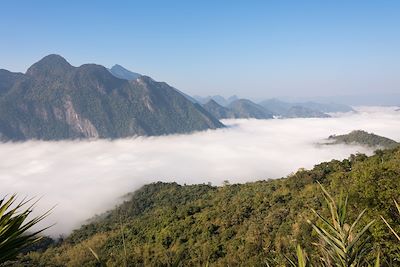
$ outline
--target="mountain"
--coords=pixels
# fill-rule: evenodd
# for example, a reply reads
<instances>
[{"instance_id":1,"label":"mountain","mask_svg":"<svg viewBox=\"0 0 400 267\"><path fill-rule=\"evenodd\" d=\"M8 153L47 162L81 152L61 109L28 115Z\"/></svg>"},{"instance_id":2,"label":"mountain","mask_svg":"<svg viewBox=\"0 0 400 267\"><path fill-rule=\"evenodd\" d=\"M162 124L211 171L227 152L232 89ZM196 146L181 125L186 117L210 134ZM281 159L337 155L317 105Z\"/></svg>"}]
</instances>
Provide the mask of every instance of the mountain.
<instances>
[{"instance_id":1,"label":"mountain","mask_svg":"<svg viewBox=\"0 0 400 267\"><path fill-rule=\"evenodd\" d=\"M320 103L308 101L308 102L299 103L295 104L301 106L308 108L319 111L320 112L327 113L346 112L351 112L355 110L350 106L344 104L330 103Z\"/></svg>"},{"instance_id":2,"label":"mountain","mask_svg":"<svg viewBox=\"0 0 400 267\"><path fill-rule=\"evenodd\" d=\"M281 101L275 98L271 99L265 100L258 104L269 110L276 116L284 116L285 113L289 110L292 105L288 103Z\"/></svg>"},{"instance_id":3,"label":"mountain","mask_svg":"<svg viewBox=\"0 0 400 267\"><path fill-rule=\"evenodd\" d=\"M213 95L215 96L200 97L202 96L195 96L193 97L197 102L201 104L205 104L209 102L211 100L213 100L220 105L224 107L228 106L228 105L237 100L238 100L238 97L235 95L232 96L227 99L222 96L218 95Z\"/></svg>"},{"instance_id":4,"label":"mountain","mask_svg":"<svg viewBox=\"0 0 400 267\"><path fill-rule=\"evenodd\" d=\"M110 69L109 70L111 74L118 78L123 79L130 81L136 80L137 79L143 75L131 71L117 64ZM193 103L197 103L197 101L195 99L188 95L175 88L171 87L172 88Z\"/></svg>"},{"instance_id":5,"label":"mountain","mask_svg":"<svg viewBox=\"0 0 400 267\"><path fill-rule=\"evenodd\" d=\"M204 109L206 110L215 117L219 119L242 118L268 119L273 118L272 113L261 106L256 104L250 100L244 99L235 100L226 107L221 105L211 98L207 103L203 105Z\"/></svg>"},{"instance_id":6,"label":"mountain","mask_svg":"<svg viewBox=\"0 0 400 267\"><path fill-rule=\"evenodd\" d=\"M7 70L1 69L0 70L0 97L8 92L16 81L22 78L24 74L20 73L13 73Z\"/></svg>"},{"instance_id":7,"label":"mountain","mask_svg":"<svg viewBox=\"0 0 400 267\"><path fill-rule=\"evenodd\" d=\"M310 101L304 102L299 102L293 103L285 102L275 98L267 99L257 104L262 107L275 116L285 118L323 118L330 117L327 113L345 112L349 112L354 111L350 106L342 104L332 103L319 103ZM194 99L199 103L204 105L208 103L212 100L222 107L229 107L230 104L239 100L236 96L232 96L227 99L219 95L205 97L195 96L194 95ZM238 115L239 117L242 115Z\"/></svg>"},{"instance_id":8,"label":"mountain","mask_svg":"<svg viewBox=\"0 0 400 267\"><path fill-rule=\"evenodd\" d=\"M25 74L11 74L2 70L1 90L3 93L0 99L0 139L5 140L22 140L33 139L54 140L84 138L120 138L138 135L159 135L190 132L223 127L223 125L200 106L189 101L166 83L162 82L157 82L146 76L142 76L132 81L116 78L103 66L92 64L86 64L79 67L73 67L65 59L58 55L49 55L31 66Z\"/></svg>"},{"instance_id":9,"label":"mountain","mask_svg":"<svg viewBox=\"0 0 400 267\"><path fill-rule=\"evenodd\" d=\"M329 136L328 140L332 141L332 144L355 144L367 146L377 148L397 148L400 144L394 140L361 130L355 130L348 134L342 135L335 135Z\"/></svg>"},{"instance_id":10,"label":"mountain","mask_svg":"<svg viewBox=\"0 0 400 267\"><path fill-rule=\"evenodd\" d=\"M288 118L327 118L331 116L327 114L319 111L302 106L294 105L295 106L291 106L284 114L283 112L283 117Z\"/></svg>"},{"instance_id":11,"label":"mountain","mask_svg":"<svg viewBox=\"0 0 400 267\"><path fill-rule=\"evenodd\" d=\"M124 266L124 262L128 262L128 266L266 266L289 266L286 257L295 254L296 245L301 243L312 263L319 246L313 245L320 241L307 220L317 223L317 218L312 209L326 216L330 216L319 184L323 185L336 200L343 193L349 196L347 215L352 223L365 208L365 213L360 222L360 229L370 221L375 220L374 225L368 230L369 246L378 247L382 262L388 262L392 264L381 266L400 266L398 255L398 241L380 218L381 216L388 220L396 232L400 232L399 218L393 200L399 199L400 185L400 149L381 151L369 157L362 154L352 155L347 159L320 163L310 170L301 169L285 178L238 184L231 184L227 182L222 186L213 186L205 184L193 185L179 185L175 183L156 183L148 185L129 195L124 203L76 230L72 234L43 252L32 252L20 257L19 261L24 264L10 266L101 266L87 248L94 250L105 266ZM369 253L371 263L376 256L376 249Z\"/></svg>"},{"instance_id":12,"label":"mountain","mask_svg":"<svg viewBox=\"0 0 400 267\"><path fill-rule=\"evenodd\" d=\"M228 105L228 108L234 113L236 118L249 118L264 119L268 119L273 118L273 113L261 106L249 100L245 99L240 99L234 101Z\"/></svg>"},{"instance_id":13,"label":"mountain","mask_svg":"<svg viewBox=\"0 0 400 267\"><path fill-rule=\"evenodd\" d=\"M219 105L226 106L230 104L231 102L226 99L223 97L219 95L214 95L216 96L208 97L209 100L213 100L219 104Z\"/></svg>"},{"instance_id":14,"label":"mountain","mask_svg":"<svg viewBox=\"0 0 400 267\"><path fill-rule=\"evenodd\" d=\"M110 68L109 70L111 74L118 78L128 80L134 80L138 78L143 75L133 72L132 72L117 64Z\"/></svg>"},{"instance_id":15,"label":"mountain","mask_svg":"<svg viewBox=\"0 0 400 267\"><path fill-rule=\"evenodd\" d=\"M274 116L285 118L322 118L331 117L322 110L334 109L334 105L326 106L323 104L308 102L310 103L289 103L276 99L270 99L260 102L261 106L271 111Z\"/></svg>"},{"instance_id":16,"label":"mountain","mask_svg":"<svg viewBox=\"0 0 400 267\"><path fill-rule=\"evenodd\" d=\"M236 115L233 110L230 109L226 107L222 106L212 99L210 99L207 103L203 105L204 109L208 111L211 114L218 119L224 119L233 118L237 118Z\"/></svg>"},{"instance_id":17,"label":"mountain","mask_svg":"<svg viewBox=\"0 0 400 267\"><path fill-rule=\"evenodd\" d=\"M228 97L227 102L229 104L239 99L236 95L235 95Z\"/></svg>"},{"instance_id":18,"label":"mountain","mask_svg":"<svg viewBox=\"0 0 400 267\"><path fill-rule=\"evenodd\" d=\"M309 101L321 103L329 103L333 102L347 105L356 106L397 106L400 102L400 93L392 93L378 92L380 93L370 94L344 95L329 96L323 97L285 97L280 99L290 102L305 102Z\"/></svg>"}]
</instances>

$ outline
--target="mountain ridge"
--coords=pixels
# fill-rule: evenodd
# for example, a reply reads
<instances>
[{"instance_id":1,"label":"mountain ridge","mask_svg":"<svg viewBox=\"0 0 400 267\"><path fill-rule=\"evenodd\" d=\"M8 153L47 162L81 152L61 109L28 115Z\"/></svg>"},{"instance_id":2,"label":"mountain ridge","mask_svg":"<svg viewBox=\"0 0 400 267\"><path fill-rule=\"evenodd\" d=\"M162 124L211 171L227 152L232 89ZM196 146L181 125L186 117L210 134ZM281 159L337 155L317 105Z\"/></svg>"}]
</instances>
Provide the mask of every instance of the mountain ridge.
<instances>
[{"instance_id":1,"label":"mountain ridge","mask_svg":"<svg viewBox=\"0 0 400 267\"><path fill-rule=\"evenodd\" d=\"M32 65L25 74L5 74L8 78L4 82L0 81L0 85L5 84L7 92L0 95L0 135L3 140L10 140L19 141L31 139L52 140L91 138L120 138L141 135L159 135L190 132L223 127L225 126L203 109L189 101L166 83L158 82L143 76L137 81L130 81L118 78L111 74L105 67L95 64L84 64L78 67L71 66L65 59L58 55L49 55ZM13 75L18 77L12 80Z\"/></svg>"},{"instance_id":2,"label":"mountain ridge","mask_svg":"<svg viewBox=\"0 0 400 267\"><path fill-rule=\"evenodd\" d=\"M141 74L134 72L131 71L118 64L116 64L109 69L108 69L110 73L111 73L116 77L122 79L130 80L134 80L142 76Z\"/></svg>"},{"instance_id":3,"label":"mountain ridge","mask_svg":"<svg viewBox=\"0 0 400 267\"><path fill-rule=\"evenodd\" d=\"M246 118L265 119L269 119L273 118L273 114L267 109L247 99L239 99L230 103L228 106L229 109L233 110L237 118Z\"/></svg>"},{"instance_id":4,"label":"mountain ridge","mask_svg":"<svg viewBox=\"0 0 400 267\"><path fill-rule=\"evenodd\" d=\"M222 106L212 99L210 99L207 103L203 104L203 107L210 113L215 117L218 119L222 119L237 118L237 117L234 112L234 111L226 107Z\"/></svg>"},{"instance_id":5,"label":"mountain ridge","mask_svg":"<svg viewBox=\"0 0 400 267\"><path fill-rule=\"evenodd\" d=\"M248 119L252 118L257 119L272 119L274 114L261 106L247 99L239 99L235 100L225 107L219 104L218 102L211 98L207 103L203 104L203 107L215 117L219 119L227 119L244 118Z\"/></svg>"},{"instance_id":6,"label":"mountain ridge","mask_svg":"<svg viewBox=\"0 0 400 267\"><path fill-rule=\"evenodd\" d=\"M235 96L227 99L217 95L204 98L197 96L194 98L201 103L203 103L204 108L216 117L220 119L233 118L249 118L268 119L273 117L276 118L326 118L331 117L328 113L345 112L355 112L350 106L333 103L324 103L310 102L288 103L275 98L269 99L256 103L248 99L239 99ZM243 112L247 109L247 112Z\"/></svg>"},{"instance_id":7,"label":"mountain ridge","mask_svg":"<svg viewBox=\"0 0 400 267\"><path fill-rule=\"evenodd\" d=\"M285 102L275 98L271 99L265 100L259 103L260 105L269 110L274 114L274 116L285 118L326 118L331 116L324 111L326 107L324 104L316 103L310 107L305 103L291 103Z\"/></svg>"}]
</instances>

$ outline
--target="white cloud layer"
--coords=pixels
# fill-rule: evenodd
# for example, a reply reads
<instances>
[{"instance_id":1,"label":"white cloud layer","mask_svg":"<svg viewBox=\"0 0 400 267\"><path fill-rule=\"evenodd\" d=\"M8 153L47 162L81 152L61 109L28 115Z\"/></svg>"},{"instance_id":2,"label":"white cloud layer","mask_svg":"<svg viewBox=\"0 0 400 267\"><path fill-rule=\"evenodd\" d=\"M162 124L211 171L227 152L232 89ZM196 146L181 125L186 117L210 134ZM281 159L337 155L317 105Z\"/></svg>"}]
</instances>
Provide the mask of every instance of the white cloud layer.
<instances>
[{"instance_id":1,"label":"white cloud layer","mask_svg":"<svg viewBox=\"0 0 400 267\"><path fill-rule=\"evenodd\" d=\"M342 145L328 146L315 145L332 134L344 134L356 129L361 129L400 141L400 113L392 108L361 108L357 114L337 114L334 118L322 119L247 120L226 120L225 122L230 128L192 134L145 138L124 139L113 141L106 140L49 142L33 141L18 143L0 143L0 198L6 194L17 193L21 196L43 196L35 210L41 212L57 204L50 217L46 219L46 224L57 223L46 233L54 235L69 232L90 217L113 207L124 194L135 190L145 184L158 181L185 183L204 183L211 182L218 185L226 179L232 183L282 177L302 167L311 168L319 162L346 158L352 153L360 152L370 154L372 150L357 146L346 146Z\"/></svg>"}]
</instances>

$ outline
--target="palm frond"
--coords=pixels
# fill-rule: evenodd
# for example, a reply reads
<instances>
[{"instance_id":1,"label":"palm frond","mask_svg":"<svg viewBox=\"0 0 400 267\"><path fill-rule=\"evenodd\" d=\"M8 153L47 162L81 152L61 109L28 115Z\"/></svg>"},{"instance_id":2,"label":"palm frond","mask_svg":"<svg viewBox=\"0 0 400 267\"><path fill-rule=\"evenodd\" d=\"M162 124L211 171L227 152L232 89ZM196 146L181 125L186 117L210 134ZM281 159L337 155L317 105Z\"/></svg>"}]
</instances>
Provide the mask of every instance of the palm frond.
<instances>
[{"instance_id":1,"label":"palm frond","mask_svg":"<svg viewBox=\"0 0 400 267\"><path fill-rule=\"evenodd\" d=\"M0 263L13 259L23 249L41 239L38 235L39 234L51 226L29 233L30 229L50 214L50 210L44 214L28 220L28 217L32 214L34 206L37 202L32 202L32 199L23 199L17 204L17 196L14 194L7 199L6 197L0 200ZM33 204L27 206L28 202Z\"/></svg>"},{"instance_id":2,"label":"palm frond","mask_svg":"<svg viewBox=\"0 0 400 267\"><path fill-rule=\"evenodd\" d=\"M330 219L326 218L314 210L313 211L317 216L320 222L318 225L308 220L308 222L313 228L320 238L322 242L318 245L321 251L321 261L334 264L332 266L341 266L343 267L358 266L364 262L367 251L368 253L367 245L369 238L366 234L375 221L370 222L359 230L358 224L365 213L365 210L361 212L353 223L349 224L348 219L347 207L348 205L348 196L344 198L342 193L337 203L333 198L321 184L319 184L329 208L330 215Z\"/></svg>"}]
</instances>

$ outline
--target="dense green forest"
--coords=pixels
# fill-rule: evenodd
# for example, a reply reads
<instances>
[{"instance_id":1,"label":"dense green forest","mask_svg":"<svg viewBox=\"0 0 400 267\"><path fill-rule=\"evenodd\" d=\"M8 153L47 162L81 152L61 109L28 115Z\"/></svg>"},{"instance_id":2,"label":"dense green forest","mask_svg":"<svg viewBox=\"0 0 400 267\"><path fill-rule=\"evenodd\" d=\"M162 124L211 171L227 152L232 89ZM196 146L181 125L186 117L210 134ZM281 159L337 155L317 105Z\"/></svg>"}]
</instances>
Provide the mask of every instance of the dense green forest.
<instances>
[{"instance_id":1,"label":"dense green forest","mask_svg":"<svg viewBox=\"0 0 400 267\"><path fill-rule=\"evenodd\" d=\"M145 186L128 196L128 200L109 212L93 219L92 223L83 226L64 239L51 244L47 241L40 251L33 251L19 257L17 262L6 264L11 266L208 266L288 266L287 257L293 257L298 243L303 248L312 261L317 249L313 243L318 241L318 236L307 221L319 224L318 219L311 209L329 217L329 213L319 183L336 198L343 192L348 198L349 205L347 214L353 222L363 209L367 209L359 223L360 227L375 219L375 222L367 233L370 238L366 246L368 250L368 258L372 263L379 251L382 266L400 266L400 243L379 216L383 216L396 232L400 232L400 217L392 200L400 201L400 149L392 150L378 150L371 158L361 154L353 155L342 161L334 160L316 165L312 170L301 169L285 178L240 184L230 184L226 182L223 186L201 185L179 185L175 183L156 183Z\"/></svg>"}]
</instances>

